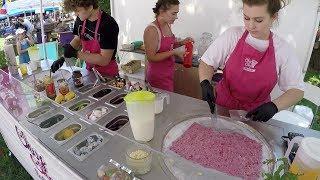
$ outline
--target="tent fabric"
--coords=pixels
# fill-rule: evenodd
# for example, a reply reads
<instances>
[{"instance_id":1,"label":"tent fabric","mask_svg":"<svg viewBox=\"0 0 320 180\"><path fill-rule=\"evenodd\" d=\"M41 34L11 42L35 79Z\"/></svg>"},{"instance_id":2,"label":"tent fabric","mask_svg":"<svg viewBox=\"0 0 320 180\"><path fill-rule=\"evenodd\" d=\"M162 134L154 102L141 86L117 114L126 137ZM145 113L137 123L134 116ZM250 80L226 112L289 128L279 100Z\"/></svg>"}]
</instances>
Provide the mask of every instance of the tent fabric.
<instances>
[{"instance_id":1,"label":"tent fabric","mask_svg":"<svg viewBox=\"0 0 320 180\"><path fill-rule=\"evenodd\" d=\"M9 12L16 9L26 10L31 9L35 9L40 8L40 0L18 0L11 2L7 2L7 11ZM60 6L62 0L43 0L43 7L51 7Z\"/></svg>"},{"instance_id":2,"label":"tent fabric","mask_svg":"<svg viewBox=\"0 0 320 180\"><path fill-rule=\"evenodd\" d=\"M34 12L38 9L40 9L40 0L17 0L15 1L6 3L7 14L10 16L15 16L20 14ZM61 6L62 0L43 0L43 8L45 11L50 10L57 9Z\"/></svg>"},{"instance_id":3,"label":"tent fabric","mask_svg":"<svg viewBox=\"0 0 320 180\"><path fill-rule=\"evenodd\" d=\"M33 9L15 9L8 12L8 15L11 16L15 16L26 13L30 13L33 12L33 14L36 10L36 8L31 8ZM44 7L44 11L48 11L56 9L56 10L60 8L58 7Z\"/></svg>"}]
</instances>

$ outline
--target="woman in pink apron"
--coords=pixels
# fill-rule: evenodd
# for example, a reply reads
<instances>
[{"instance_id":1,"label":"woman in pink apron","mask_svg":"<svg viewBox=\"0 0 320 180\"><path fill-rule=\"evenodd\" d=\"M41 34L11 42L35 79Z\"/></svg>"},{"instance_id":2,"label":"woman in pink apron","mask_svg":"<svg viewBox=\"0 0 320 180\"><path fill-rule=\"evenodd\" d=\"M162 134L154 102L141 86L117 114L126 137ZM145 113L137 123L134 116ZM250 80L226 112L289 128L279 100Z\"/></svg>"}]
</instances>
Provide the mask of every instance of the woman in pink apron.
<instances>
[{"instance_id":1,"label":"woman in pink apron","mask_svg":"<svg viewBox=\"0 0 320 180\"><path fill-rule=\"evenodd\" d=\"M86 68L90 71L94 68L98 71L103 75L110 76L114 76L118 75L118 67L115 58L117 47L119 29L117 24L115 20L110 16L107 13L103 12L99 9L97 1L92 1L88 0L88 2L84 3L68 0L64 0L65 9L73 11L75 10L76 14L78 17L76 20L73 33L75 36L73 40L68 44L64 48L64 57L69 58L76 57L74 58L84 59L86 62ZM61 67L64 62L63 57L52 64L51 68L52 72L54 72ZM76 49L80 49L80 44L82 48L82 52Z\"/></svg>"},{"instance_id":2,"label":"woman in pink apron","mask_svg":"<svg viewBox=\"0 0 320 180\"><path fill-rule=\"evenodd\" d=\"M214 108L213 101L218 105L218 113L222 106L225 109L243 110L248 111L246 117L251 118L256 121L267 121L273 117L279 110L283 110L295 104L303 98L304 91L302 73L298 60L295 55L289 53L289 47L285 41L281 39L270 31L271 24L277 19L278 11L283 7L282 0L255 1L256 4L248 0L243 0L244 28L238 27L231 28L228 30L211 45L201 59L199 69L199 73L203 96L203 100L206 100L209 104L213 113ZM223 75L223 79L216 85L214 94L213 88L210 82L212 77L214 68L224 65ZM277 83L285 93L275 100L271 101L270 94ZM219 46L224 43L224 46Z\"/></svg>"},{"instance_id":3,"label":"woman in pink apron","mask_svg":"<svg viewBox=\"0 0 320 180\"><path fill-rule=\"evenodd\" d=\"M172 92L174 90L173 75L174 77L175 56L177 56L182 59L185 53L185 52L173 48L179 47L183 45L188 41L194 41L190 38L187 38L182 41L177 42L175 37L172 32L170 26L177 19L177 15L179 11L179 0L160 0L156 3L156 7L152 9L156 15L156 20L147 27L144 34L144 40L148 62L146 72L146 78L147 82L149 82L151 86Z\"/></svg>"}]
</instances>

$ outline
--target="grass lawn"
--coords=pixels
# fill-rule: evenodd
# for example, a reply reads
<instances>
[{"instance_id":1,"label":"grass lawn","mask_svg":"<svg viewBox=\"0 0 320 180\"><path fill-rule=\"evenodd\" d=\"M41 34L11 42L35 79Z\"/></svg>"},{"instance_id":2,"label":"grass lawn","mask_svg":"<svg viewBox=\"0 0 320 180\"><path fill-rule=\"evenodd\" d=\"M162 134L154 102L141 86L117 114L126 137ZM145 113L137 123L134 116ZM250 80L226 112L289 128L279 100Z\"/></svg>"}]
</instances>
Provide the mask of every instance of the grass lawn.
<instances>
[{"instance_id":1,"label":"grass lawn","mask_svg":"<svg viewBox=\"0 0 320 180\"><path fill-rule=\"evenodd\" d=\"M9 154L9 150L6 145L4 140L3 139L1 135L0 137L0 179L5 180L32 180L32 178L15 157L11 156L10 158Z\"/></svg>"},{"instance_id":2,"label":"grass lawn","mask_svg":"<svg viewBox=\"0 0 320 180\"><path fill-rule=\"evenodd\" d=\"M318 107L314 104L311 102L307 100L303 99L299 104L306 106L312 109L314 116L313 122L311 126L311 128L315 130L320 131L320 107ZM309 70L306 74L305 77L304 81L309 83L315 86L316 86L320 87L320 72L314 71Z\"/></svg>"},{"instance_id":3,"label":"grass lawn","mask_svg":"<svg viewBox=\"0 0 320 180\"><path fill-rule=\"evenodd\" d=\"M0 51L3 50L4 38L0 38Z\"/></svg>"},{"instance_id":4,"label":"grass lawn","mask_svg":"<svg viewBox=\"0 0 320 180\"><path fill-rule=\"evenodd\" d=\"M306 74L305 77L304 81L307 82L308 82L313 85L316 86L320 87L320 72L314 71L309 70Z\"/></svg>"}]
</instances>

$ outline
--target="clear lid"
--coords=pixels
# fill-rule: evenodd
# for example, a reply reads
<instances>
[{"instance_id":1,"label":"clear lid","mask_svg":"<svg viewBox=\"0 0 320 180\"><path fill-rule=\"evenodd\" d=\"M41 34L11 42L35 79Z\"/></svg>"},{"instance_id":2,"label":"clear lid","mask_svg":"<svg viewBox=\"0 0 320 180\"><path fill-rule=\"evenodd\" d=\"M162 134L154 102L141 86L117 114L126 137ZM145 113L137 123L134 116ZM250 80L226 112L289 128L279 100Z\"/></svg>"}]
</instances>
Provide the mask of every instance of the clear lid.
<instances>
[{"instance_id":1,"label":"clear lid","mask_svg":"<svg viewBox=\"0 0 320 180\"><path fill-rule=\"evenodd\" d=\"M302 140L301 146L299 150L297 151L300 151L299 154L301 161L302 159L304 163L310 167L314 168L315 169L320 168L320 139L312 137L307 137Z\"/></svg>"}]
</instances>

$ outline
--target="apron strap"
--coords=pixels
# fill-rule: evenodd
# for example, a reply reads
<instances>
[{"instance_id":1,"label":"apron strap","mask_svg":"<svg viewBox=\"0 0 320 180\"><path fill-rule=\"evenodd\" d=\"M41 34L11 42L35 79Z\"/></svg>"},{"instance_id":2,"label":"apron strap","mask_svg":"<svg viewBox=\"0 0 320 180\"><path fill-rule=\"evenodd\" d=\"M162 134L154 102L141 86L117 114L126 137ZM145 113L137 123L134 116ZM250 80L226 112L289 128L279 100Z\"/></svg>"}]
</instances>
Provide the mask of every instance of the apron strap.
<instances>
[{"instance_id":1,"label":"apron strap","mask_svg":"<svg viewBox=\"0 0 320 180\"><path fill-rule=\"evenodd\" d=\"M99 9L99 13L97 22L95 30L95 40L98 40L97 36L100 24L101 20L101 18L102 14L100 10Z\"/></svg>"},{"instance_id":2,"label":"apron strap","mask_svg":"<svg viewBox=\"0 0 320 180\"><path fill-rule=\"evenodd\" d=\"M272 49L274 49L273 42L273 34L270 30L269 41L269 45L267 49L263 55L262 58L263 60L264 58L268 52Z\"/></svg>"},{"instance_id":3,"label":"apron strap","mask_svg":"<svg viewBox=\"0 0 320 180\"><path fill-rule=\"evenodd\" d=\"M163 33L159 22L157 18L156 20L157 26L158 26L161 34L161 37L163 37Z\"/></svg>"},{"instance_id":4,"label":"apron strap","mask_svg":"<svg viewBox=\"0 0 320 180\"><path fill-rule=\"evenodd\" d=\"M101 20L101 19L102 14L100 10L99 12L98 19L96 24L95 31L95 35L94 36L95 40L97 40L97 36ZM82 36L83 36L85 32L86 21L85 19L82 26L81 35Z\"/></svg>"},{"instance_id":5,"label":"apron strap","mask_svg":"<svg viewBox=\"0 0 320 180\"><path fill-rule=\"evenodd\" d=\"M85 19L82 25L81 36L83 36L85 32L86 21Z\"/></svg>"},{"instance_id":6,"label":"apron strap","mask_svg":"<svg viewBox=\"0 0 320 180\"><path fill-rule=\"evenodd\" d=\"M157 18L156 20L156 23L160 31L162 37L166 37L163 35L163 31L162 30L159 22ZM174 36L173 31L172 33L171 26L168 24L167 24L169 28L172 35L173 36Z\"/></svg>"},{"instance_id":7,"label":"apron strap","mask_svg":"<svg viewBox=\"0 0 320 180\"><path fill-rule=\"evenodd\" d=\"M267 49L261 58L265 58L264 57L270 49L274 49L273 42L273 32L270 31L269 40L268 38L269 42L269 45ZM249 33L249 31L245 30L245 31L240 39L241 40L243 41L241 42L245 42L245 41Z\"/></svg>"},{"instance_id":8,"label":"apron strap","mask_svg":"<svg viewBox=\"0 0 320 180\"><path fill-rule=\"evenodd\" d=\"M245 30L245 31L242 36L240 40L244 40L242 41L245 42L245 40L247 37L249 33L249 31Z\"/></svg>"}]
</instances>

